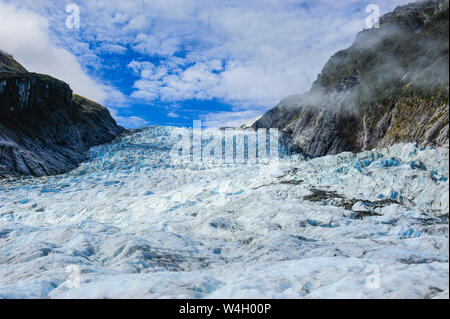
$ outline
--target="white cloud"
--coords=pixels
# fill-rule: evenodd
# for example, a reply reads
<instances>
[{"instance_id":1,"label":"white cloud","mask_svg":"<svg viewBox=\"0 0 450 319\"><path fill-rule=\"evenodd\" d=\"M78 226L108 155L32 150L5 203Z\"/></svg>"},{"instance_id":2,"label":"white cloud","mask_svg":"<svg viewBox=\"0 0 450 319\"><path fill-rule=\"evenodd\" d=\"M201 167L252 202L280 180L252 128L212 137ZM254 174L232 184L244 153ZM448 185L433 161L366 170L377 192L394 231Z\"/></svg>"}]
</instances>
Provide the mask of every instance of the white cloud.
<instances>
[{"instance_id":1,"label":"white cloud","mask_svg":"<svg viewBox=\"0 0 450 319\"><path fill-rule=\"evenodd\" d=\"M135 83L133 87L138 90L132 92L131 97L139 99L147 100L148 101L152 101L158 98L157 91L161 84L159 81L140 80Z\"/></svg>"},{"instance_id":2,"label":"white cloud","mask_svg":"<svg viewBox=\"0 0 450 319\"><path fill-rule=\"evenodd\" d=\"M99 50L103 53L116 54L124 54L127 52L127 48L121 45L113 44L109 43L105 43L103 44L102 44Z\"/></svg>"},{"instance_id":3,"label":"white cloud","mask_svg":"<svg viewBox=\"0 0 450 319\"><path fill-rule=\"evenodd\" d=\"M142 77L134 85L135 91L131 97L146 99L150 102L157 99L164 101L179 101L189 99L199 99L206 100L216 98L240 107L255 106L265 110L286 96L307 91L325 63L334 52L350 45L359 30L363 29L366 16L365 7L359 3L359 12L354 9L358 2L351 0L335 2L326 0L310 1L253 1L209 1L200 5L194 1L158 1L142 2L140 6L146 9L147 21L151 21L151 29L137 33L133 41L133 49L145 55L162 57L162 64L157 66L150 63L139 62L139 70L133 69ZM385 13L397 4L404 3L408 0L381 1L380 5ZM179 57L180 53L186 53L184 58Z\"/></svg>"},{"instance_id":4,"label":"white cloud","mask_svg":"<svg viewBox=\"0 0 450 319\"><path fill-rule=\"evenodd\" d=\"M132 52L136 61L128 61L130 71L139 75L133 86L134 92L129 96L155 106L155 101L174 102L190 99L217 99L235 106L237 112L263 112L286 96L307 91L330 56L337 51L351 45L358 31L364 29L364 22L367 15L365 8L372 0L214 0L205 1L187 0L92 1L80 0L81 14L81 28L79 33L69 32L64 26L65 15L62 2L49 0L15 0L15 2L39 12L51 21L51 30L60 43L78 56L83 65L97 69L102 61L98 55L98 48L90 48L89 43L107 43L102 50L112 50ZM399 5L408 3L412 0L377 0L383 14ZM231 114L219 113L215 118L224 120ZM45 25L39 28L46 30L49 26Z\"/></svg>"},{"instance_id":5,"label":"white cloud","mask_svg":"<svg viewBox=\"0 0 450 319\"><path fill-rule=\"evenodd\" d=\"M134 50L140 53L151 55L171 56L178 51L179 41L175 38L170 38L170 37L163 39L159 37L149 34L140 33L136 36L135 43L133 47Z\"/></svg>"},{"instance_id":6,"label":"white cloud","mask_svg":"<svg viewBox=\"0 0 450 319\"><path fill-rule=\"evenodd\" d=\"M125 116L119 115L119 114L118 110L114 108L109 108L111 114L114 118L116 120L117 124L126 128L136 128L148 125L148 121L140 117L136 116Z\"/></svg>"},{"instance_id":7,"label":"white cloud","mask_svg":"<svg viewBox=\"0 0 450 319\"><path fill-rule=\"evenodd\" d=\"M167 115L168 117L173 118L179 118L180 117L177 113L171 112L170 111Z\"/></svg>"},{"instance_id":8,"label":"white cloud","mask_svg":"<svg viewBox=\"0 0 450 319\"><path fill-rule=\"evenodd\" d=\"M146 17L143 15L141 14L134 17L130 20L128 22L124 29L126 31L139 31L147 27L148 25L148 21Z\"/></svg>"}]
</instances>

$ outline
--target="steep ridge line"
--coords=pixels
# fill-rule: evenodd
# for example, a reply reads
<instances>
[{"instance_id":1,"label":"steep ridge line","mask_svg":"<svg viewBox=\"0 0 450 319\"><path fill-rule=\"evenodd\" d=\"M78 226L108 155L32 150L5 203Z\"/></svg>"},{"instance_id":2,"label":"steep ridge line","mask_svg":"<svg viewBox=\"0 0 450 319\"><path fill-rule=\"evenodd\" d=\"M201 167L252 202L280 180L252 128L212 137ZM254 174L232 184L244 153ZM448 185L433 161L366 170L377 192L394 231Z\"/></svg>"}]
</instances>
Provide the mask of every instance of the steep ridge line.
<instances>
[{"instance_id":1,"label":"steep ridge line","mask_svg":"<svg viewBox=\"0 0 450 319\"><path fill-rule=\"evenodd\" d=\"M125 131L122 127L118 126L106 108L94 102L73 93L69 85L48 75L30 73L9 55L0 50L0 178L5 178L23 176L38 176L59 174L72 170L83 161L87 159L86 151L93 146L109 142Z\"/></svg>"},{"instance_id":2,"label":"steep ridge line","mask_svg":"<svg viewBox=\"0 0 450 319\"><path fill-rule=\"evenodd\" d=\"M381 18L381 28L361 31L352 46L333 55L323 69L309 92L284 99L273 109L269 111L253 125L254 129L276 127L283 131L287 136L287 142L292 149L309 156L315 157L347 151L357 152L363 150L389 146L397 143L417 142L421 145L440 146L448 147L449 109L449 0L427 0L399 7Z\"/></svg>"}]
</instances>

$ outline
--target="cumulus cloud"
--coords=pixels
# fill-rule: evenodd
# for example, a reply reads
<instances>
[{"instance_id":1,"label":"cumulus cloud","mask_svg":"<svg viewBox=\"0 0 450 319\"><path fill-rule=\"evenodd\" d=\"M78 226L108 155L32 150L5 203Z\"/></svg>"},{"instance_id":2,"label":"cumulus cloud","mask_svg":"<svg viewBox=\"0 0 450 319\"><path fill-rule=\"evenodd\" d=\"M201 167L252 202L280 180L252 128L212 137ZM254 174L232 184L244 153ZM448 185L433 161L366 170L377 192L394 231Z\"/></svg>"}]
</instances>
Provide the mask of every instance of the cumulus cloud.
<instances>
[{"instance_id":1,"label":"cumulus cloud","mask_svg":"<svg viewBox=\"0 0 450 319\"><path fill-rule=\"evenodd\" d=\"M149 34L145 34L141 33L136 36L135 40L135 44L133 46L134 50L140 53L151 55L171 56L178 51L179 41L175 38L170 38L170 37L163 39L159 37Z\"/></svg>"},{"instance_id":2,"label":"cumulus cloud","mask_svg":"<svg viewBox=\"0 0 450 319\"><path fill-rule=\"evenodd\" d=\"M8 4L0 1L0 41L1 49L13 55L15 59L31 72L47 74L64 81L68 83L74 92L101 103L107 103L119 108L128 104L125 96L118 90L93 79L86 73L74 54L65 49L59 48L51 41L48 20L44 17L27 9L19 8L12 4ZM115 110L116 120L127 127L147 123L138 117L127 118L118 116ZM104 45L103 50L110 52L117 52L127 49L119 45Z\"/></svg>"},{"instance_id":3,"label":"cumulus cloud","mask_svg":"<svg viewBox=\"0 0 450 319\"><path fill-rule=\"evenodd\" d=\"M180 117L177 113L173 112L169 112L167 115L168 117L173 118L178 118Z\"/></svg>"},{"instance_id":4,"label":"cumulus cloud","mask_svg":"<svg viewBox=\"0 0 450 319\"><path fill-rule=\"evenodd\" d=\"M367 14L364 9L373 0L245 0L212 0L208 1L180 0L95 1L79 0L82 14L81 28L78 33L68 33L61 22L66 18L59 1L45 0L14 0L24 6L42 14L52 21L52 31L62 46L76 53L82 63L95 69L102 62L97 53L103 50L122 54L132 52L128 70L139 77L134 83L130 98L153 105L157 102L174 102L193 99L208 100L216 99L232 105L241 116L249 117L256 112L262 113L286 96L307 91L327 60L333 53L350 45L358 32L363 29ZM383 13L411 0L380 0L376 2ZM101 50L89 47L92 42L102 43ZM217 113L217 119L233 115L226 113ZM45 30L49 26L45 25L39 28Z\"/></svg>"},{"instance_id":5,"label":"cumulus cloud","mask_svg":"<svg viewBox=\"0 0 450 319\"><path fill-rule=\"evenodd\" d=\"M115 54L124 54L127 52L127 48L121 45L113 44L109 43L105 43L103 44L102 44L100 48L99 47L100 52L104 53Z\"/></svg>"},{"instance_id":6,"label":"cumulus cloud","mask_svg":"<svg viewBox=\"0 0 450 319\"><path fill-rule=\"evenodd\" d=\"M117 124L127 128L138 128L149 124L150 123L146 120L138 116L123 116L119 114L118 110L114 108L109 108L111 114L114 118L116 120Z\"/></svg>"},{"instance_id":7,"label":"cumulus cloud","mask_svg":"<svg viewBox=\"0 0 450 319\"><path fill-rule=\"evenodd\" d=\"M363 29L366 16L365 5L352 0L335 2L326 0L310 1L211 1L201 6L193 1L144 1L140 4L153 27L146 32L137 34L133 43L133 49L149 57L160 56L160 65L156 66L148 62L133 62L133 70L142 77L135 83L133 97L150 100L175 101L190 99L208 100L216 98L240 107L259 107L263 110L273 105L286 96L307 91L327 60L334 52L351 44L357 32ZM380 6L383 11L387 11L397 4L401 4L408 1L381 1Z\"/></svg>"}]
</instances>

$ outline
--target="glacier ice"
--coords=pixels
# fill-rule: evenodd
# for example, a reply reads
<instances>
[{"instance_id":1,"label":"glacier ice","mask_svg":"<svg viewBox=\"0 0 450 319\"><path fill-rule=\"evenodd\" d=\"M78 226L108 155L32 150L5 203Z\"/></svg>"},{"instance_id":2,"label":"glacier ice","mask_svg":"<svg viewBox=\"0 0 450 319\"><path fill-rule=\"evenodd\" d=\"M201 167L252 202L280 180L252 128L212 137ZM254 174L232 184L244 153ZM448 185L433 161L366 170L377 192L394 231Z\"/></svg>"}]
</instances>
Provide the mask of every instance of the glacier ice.
<instances>
[{"instance_id":1,"label":"glacier ice","mask_svg":"<svg viewBox=\"0 0 450 319\"><path fill-rule=\"evenodd\" d=\"M413 144L402 144L357 154L346 153L309 160L293 155L271 164L231 165L209 165L173 162L170 157L172 128L155 126L134 131L113 143L90 149L90 161L68 174L38 178L26 178L0 183L0 298L336 298L449 298L448 232L449 190L449 149L421 149ZM79 269L79 285L67 284L74 265ZM370 279L379 275L379 285L370 285Z\"/></svg>"}]
</instances>

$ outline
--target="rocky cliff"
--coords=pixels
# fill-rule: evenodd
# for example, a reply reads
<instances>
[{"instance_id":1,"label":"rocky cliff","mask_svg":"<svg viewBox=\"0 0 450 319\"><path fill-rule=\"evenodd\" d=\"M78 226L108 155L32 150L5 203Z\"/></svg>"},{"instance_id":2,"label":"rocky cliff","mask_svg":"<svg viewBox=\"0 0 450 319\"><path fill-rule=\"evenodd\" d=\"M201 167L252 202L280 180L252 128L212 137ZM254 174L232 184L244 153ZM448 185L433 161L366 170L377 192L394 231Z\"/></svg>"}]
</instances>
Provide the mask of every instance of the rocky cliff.
<instances>
[{"instance_id":1,"label":"rocky cliff","mask_svg":"<svg viewBox=\"0 0 450 319\"><path fill-rule=\"evenodd\" d=\"M333 55L319 75L309 92L284 99L278 106L268 112L253 125L254 129L276 127L284 132L290 145L294 149L307 155L315 157L347 151L357 151L385 146L400 142L417 142L422 145L449 146L449 0L427 0L399 7L393 12L381 17L381 27L360 32L352 46Z\"/></svg>"},{"instance_id":2,"label":"rocky cliff","mask_svg":"<svg viewBox=\"0 0 450 319\"><path fill-rule=\"evenodd\" d=\"M31 175L38 176L58 174L71 170L86 159L86 152L90 147L111 141L125 130L118 126L106 108L81 96L74 95L68 84L46 75L30 73L9 55L0 50L0 178Z\"/></svg>"}]
</instances>

